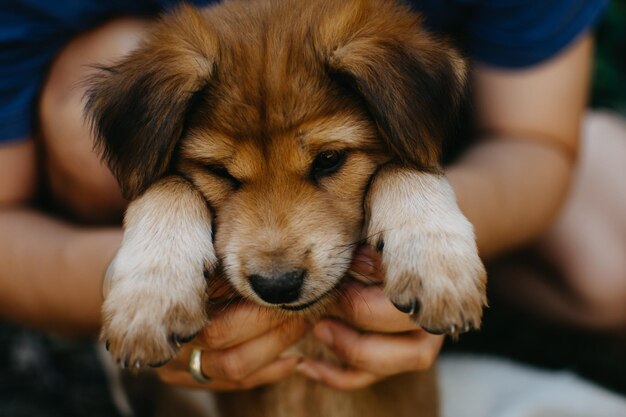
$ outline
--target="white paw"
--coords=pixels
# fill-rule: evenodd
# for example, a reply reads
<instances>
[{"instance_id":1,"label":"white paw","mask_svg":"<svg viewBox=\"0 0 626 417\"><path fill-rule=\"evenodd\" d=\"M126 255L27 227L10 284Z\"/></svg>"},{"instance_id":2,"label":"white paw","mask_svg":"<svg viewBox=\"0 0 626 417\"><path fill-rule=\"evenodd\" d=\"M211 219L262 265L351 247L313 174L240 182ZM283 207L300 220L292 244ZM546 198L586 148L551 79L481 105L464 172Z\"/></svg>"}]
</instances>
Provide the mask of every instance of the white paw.
<instances>
[{"instance_id":1,"label":"white paw","mask_svg":"<svg viewBox=\"0 0 626 417\"><path fill-rule=\"evenodd\" d=\"M397 308L411 315L427 331L439 334L456 334L480 327L483 307L486 303L485 290L485 270L477 254L474 242L459 234L435 233L407 225L400 229L385 232L381 231L378 235L384 244L382 251L382 262L386 277L385 292Z\"/></svg>"},{"instance_id":2,"label":"white paw","mask_svg":"<svg viewBox=\"0 0 626 417\"><path fill-rule=\"evenodd\" d=\"M106 341L107 348L115 360L124 367L160 366L173 357L183 343L190 341L201 329L207 321L206 310L207 299L202 265L190 267L183 271L173 269L165 263L157 262L147 265L130 265L118 255L110 267L109 288L102 310L103 320L101 339ZM162 285L167 281L171 281L173 285Z\"/></svg>"},{"instance_id":3,"label":"white paw","mask_svg":"<svg viewBox=\"0 0 626 417\"><path fill-rule=\"evenodd\" d=\"M139 199L131 203L126 213L124 241L107 272L104 288L103 321L101 335L114 359L123 366L138 368L144 366L159 366L173 357L184 342L191 340L207 321L207 286L205 271L212 275L217 261L211 238L211 218L203 199L183 180L172 178L156 184Z\"/></svg>"},{"instance_id":4,"label":"white paw","mask_svg":"<svg viewBox=\"0 0 626 417\"><path fill-rule=\"evenodd\" d=\"M425 329L433 333L454 335L480 327L483 308L486 304L486 275L484 267L479 257L472 226L458 208L451 188L444 176L399 169L391 172L383 172L383 178L377 178L371 192L366 235L370 243L380 251L385 277L385 292L398 309L409 314Z\"/></svg>"}]
</instances>

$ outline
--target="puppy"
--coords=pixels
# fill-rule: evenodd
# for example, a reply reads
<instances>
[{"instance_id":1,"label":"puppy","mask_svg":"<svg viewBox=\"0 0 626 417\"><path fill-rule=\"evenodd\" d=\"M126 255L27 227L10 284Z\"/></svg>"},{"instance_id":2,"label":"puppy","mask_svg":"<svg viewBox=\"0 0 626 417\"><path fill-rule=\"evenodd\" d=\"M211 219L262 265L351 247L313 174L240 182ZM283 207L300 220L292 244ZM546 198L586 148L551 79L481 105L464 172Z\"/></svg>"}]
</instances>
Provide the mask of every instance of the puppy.
<instances>
[{"instance_id":1,"label":"puppy","mask_svg":"<svg viewBox=\"0 0 626 417\"><path fill-rule=\"evenodd\" d=\"M442 140L454 133L466 77L466 64L454 50L422 29L419 18L404 5L391 0L258 0L230 1L201 10L184 6L160 19L142 46L116 65L103 69L91 79L86 109L104 155L131 204L126 212L124 241L109 270L103 309L102 335L116 361L132 367L163 364L174 356L181 343L189 340L203 327L209 316L207 288L222 273L239 295L283 314L322 315L331 310L355 247L366 240L380 251L386 280L384 290L393 303L428 331L455 335L479 326L485 299L485 273L477 251L472 227L462 214L438 163ZM300 377L263 389L219 396L222 415L231 416L436 416L433 373L398 376L359 392L337 392ZM305 355L330 355L309 337L299 345Z\"/></svg>"}]
</instances>

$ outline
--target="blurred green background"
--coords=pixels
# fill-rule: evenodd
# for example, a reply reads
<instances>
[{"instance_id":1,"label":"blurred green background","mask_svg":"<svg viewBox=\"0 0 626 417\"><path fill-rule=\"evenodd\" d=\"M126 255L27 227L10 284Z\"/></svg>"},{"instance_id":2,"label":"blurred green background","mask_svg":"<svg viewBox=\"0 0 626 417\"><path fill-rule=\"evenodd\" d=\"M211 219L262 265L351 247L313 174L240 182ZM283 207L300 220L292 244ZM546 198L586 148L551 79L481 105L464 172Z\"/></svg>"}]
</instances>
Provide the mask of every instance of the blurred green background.
<instances>
[{"instance_id":1,"label":"blurred green background","mask_svg":"<svg viewBox=\"0 0 626 417\"><path fill-rule=\"evenodd\" d=\"M596 54L591 102L593 107L608 108L615 110L626 116L626 0L613 0L610 4L604 17L596 30Z\"/></svg>"}]
</instances>

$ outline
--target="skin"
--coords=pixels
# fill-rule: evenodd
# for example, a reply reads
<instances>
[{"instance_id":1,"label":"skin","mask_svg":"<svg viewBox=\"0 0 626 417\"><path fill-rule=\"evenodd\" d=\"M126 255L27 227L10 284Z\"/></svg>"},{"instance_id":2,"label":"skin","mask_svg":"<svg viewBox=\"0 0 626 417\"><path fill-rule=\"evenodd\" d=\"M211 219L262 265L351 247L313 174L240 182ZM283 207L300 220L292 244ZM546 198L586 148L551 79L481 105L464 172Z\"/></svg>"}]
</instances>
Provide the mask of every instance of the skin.
<instances>
[{"instance_id":1,"label":"skin","mask_svg":"<svg viewBox=\"0 0 626 417\"><path fill-rule=\"evenodd\" d=\"M132 48L148 23L135 20L116 20L73 40L56 60L42 94L40 109L43 144L46 152L43 164L37 164L32 139L0 148L0 296L0 317L71 336L94 336L100 324L101 278L123 235L118 226L96 227L92 224L116 224L125 206L113 177L92 150L89 131L82 121L82 92L74 83L84 76L84 62L107 62ZM503 71L476 64L473 81L478 120L484 138L447 171L462 210L474 225L481 254L488 260L503 251L535 238L546 230L563 203L572 178L575 155L578 151L579 123L585 105L592 42L587 35L547 62L524 71ZM244 302L223 311L172 361L157 372L164 381L174 384L220 390L248 388L276 381L295 371L342 390L363 387L394 373L428 369L436 358L443 339L421 331L387 301L377 283L385 279L377 272L379 259L370 248L363 248L356 256L352 269L368 283L355 282L346 294L345 320L323 319L310 329L302 322L279 323L258 307ZM351 366L342 370L329 364L280 355L309 329ZM587 311L609 310L626 300L626 289L608 301L598 295L588 299L589 279L583 285L580 278L561 283L589 302ZM37 174L47 179L54 199L71 221L58 219L34 206ZM203 372L213 380L202 387L193 381L186 369L191 346L203 348ZM560 301L560 310L550 313L568 323L567 313L579 307L554 290L545 302ZM558 253L563 242L557 226L545 245ZM598 259L589 255L587 267L597 272ZM590 181L600 181L618 171L609 169ZM611 243L626 249L626 241L618 239ZM603 162L606 155L600 149L594 157ZM531 280L517 284L529 290ZM524 303L524 292L519 292L518 302ZM578 222L563 223L576 229ZM626 313L618 318L625 323Z\"/></svg>"}]
</instances>

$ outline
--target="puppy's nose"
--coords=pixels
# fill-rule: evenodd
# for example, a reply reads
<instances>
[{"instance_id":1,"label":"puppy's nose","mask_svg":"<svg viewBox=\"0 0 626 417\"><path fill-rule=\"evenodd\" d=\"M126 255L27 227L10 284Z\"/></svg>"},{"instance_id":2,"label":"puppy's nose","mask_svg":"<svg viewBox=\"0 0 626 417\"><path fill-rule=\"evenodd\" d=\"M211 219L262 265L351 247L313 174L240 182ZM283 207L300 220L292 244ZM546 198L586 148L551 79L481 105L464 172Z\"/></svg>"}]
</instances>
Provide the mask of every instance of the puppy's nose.
<instances>
[{"instance_id":1,"label":"puppy's nose","mask_svg":"<svg viewBox=\"0 0 626 417\"><path fill-rule=\"evenodd\" d=\"M291 303L299 298L306 271L305 269L300 269L270 277L253 274L248 277L253 290L258 294L260 298L269 303L276 304L280 304Z\"/></svg>"}]
</instances>

